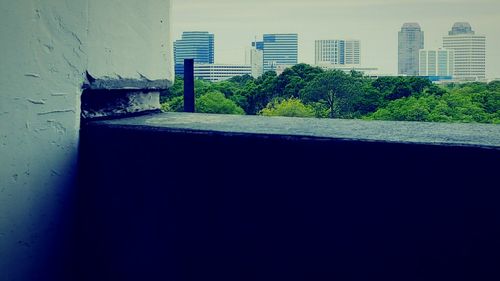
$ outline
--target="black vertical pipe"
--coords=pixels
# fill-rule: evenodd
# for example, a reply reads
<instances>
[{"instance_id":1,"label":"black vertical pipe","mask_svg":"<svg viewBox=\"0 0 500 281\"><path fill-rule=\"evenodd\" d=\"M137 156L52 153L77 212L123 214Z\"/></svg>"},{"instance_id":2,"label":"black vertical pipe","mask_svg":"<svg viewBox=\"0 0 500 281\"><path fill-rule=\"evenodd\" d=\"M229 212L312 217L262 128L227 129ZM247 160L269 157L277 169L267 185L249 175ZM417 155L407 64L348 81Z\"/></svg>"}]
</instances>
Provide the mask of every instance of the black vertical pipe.
<instances>
[{"instance_id":1,"label":"black vertical pipe","mask_svg":"<svg viewBox=\"0 0 500 281\"><path fill-rule=\"evenodd\" d=\"M194 59L185 59L184 62L184 112L189 112L194 113L195 111L195 101L194 78Z\"/></svg>"}]
</instances>

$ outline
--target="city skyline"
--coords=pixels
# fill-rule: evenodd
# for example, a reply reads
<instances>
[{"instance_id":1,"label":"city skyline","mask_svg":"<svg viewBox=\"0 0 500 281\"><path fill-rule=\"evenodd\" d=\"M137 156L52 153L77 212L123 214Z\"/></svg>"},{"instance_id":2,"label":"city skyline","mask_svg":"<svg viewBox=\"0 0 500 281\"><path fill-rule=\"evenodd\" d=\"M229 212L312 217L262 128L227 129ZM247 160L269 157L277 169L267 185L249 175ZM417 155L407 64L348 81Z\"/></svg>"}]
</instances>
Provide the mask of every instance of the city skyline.
<instances>
[{"instance_id":1,"label":"city skyline","mask_svg":"<svg viewBox=\"0 0 500 281\"><path fill-rule=\"evenodd\" d=\"M424 49L442 49L442 38L447 35L454 22L468 21L478 33L486 35L488 39L487 46L487 78L500 78L500 50L493 47L500 44L500 39L495 29L500 23L500 1L480 0L473 3L458 0L418 1L358 0L349 2L341 0L335 2L320 0L307 2L291 0L287 1L277 0L264 2L260 0L249 2L218 0L207 2L196 0L186 0L174 2L174 38L178 38L183 31L192 30L206 30L216 34L216 63L243 64L246 46L258 36L268 33L299 33L299 62L314 64L314 47L315 40L338 38L355 39L363 42L362 66L377 66L382 74L397 74L398 32L404 22L418 22L426 33ZM279 18L271 12L279 7L282 11ZM266 9L258 13L260 3L266 3Z\"/></svg>"}]
</instances>

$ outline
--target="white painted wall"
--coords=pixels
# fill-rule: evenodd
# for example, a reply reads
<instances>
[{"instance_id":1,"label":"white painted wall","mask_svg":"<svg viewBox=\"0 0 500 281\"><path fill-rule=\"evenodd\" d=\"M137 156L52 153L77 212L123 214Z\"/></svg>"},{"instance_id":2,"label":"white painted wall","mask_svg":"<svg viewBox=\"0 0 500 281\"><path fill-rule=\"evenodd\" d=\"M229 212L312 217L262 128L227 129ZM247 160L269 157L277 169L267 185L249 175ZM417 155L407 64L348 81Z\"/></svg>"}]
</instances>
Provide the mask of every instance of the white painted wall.
<instances>
[{"instance_id":1,"label":"white painted wall","mask_svg":"<svg viewBox=\"0 0 500 281\"><path fill-rule=\"evenodd\" d=\"M64 251L68 238L68 227L71 220L78 146L81 87L87 70L96 77L152 79L172 79L170 31L170 0L81 0L77 1L61 0L23 0L19 1L2 1L0 8L0 222L0 281L27 280L60 280L61 262L67 258Z\"/></svg>"},{"instance_id":2,"label":"white painted wall","mask_svg":"<svg viewBox=\"0 0 500 281\"><path fill-rule=\"evenodd\" d=\"M89 73L95 78L129 78L153 80L160 80L165 79L172 80L174 76L173 66L168 63L173 55L172 43L169 35L171 26L169 22L171 10L170 0L150 0L146 1L128 0L89 0ZM112 21L113 25L105 24Z\"/></svg>"}]
</instances>

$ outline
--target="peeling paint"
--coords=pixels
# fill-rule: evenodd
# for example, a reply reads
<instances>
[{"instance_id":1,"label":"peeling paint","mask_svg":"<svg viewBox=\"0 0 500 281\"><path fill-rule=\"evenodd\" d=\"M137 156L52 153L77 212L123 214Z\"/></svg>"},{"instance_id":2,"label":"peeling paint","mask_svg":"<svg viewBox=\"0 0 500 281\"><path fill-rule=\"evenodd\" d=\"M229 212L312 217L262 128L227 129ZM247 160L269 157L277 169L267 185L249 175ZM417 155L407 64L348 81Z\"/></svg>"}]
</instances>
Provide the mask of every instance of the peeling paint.
<instances>
[{"instance_id":1,"label":"peeling paint","mask_svg":"<svg viewBox=\"0 0 500 281\"><path fill-rule=\"evenodd\" d=\"M27 73L23 76L29 77L38 78L40 78L40 75L35 73Z\"/></svg>"},{"instance_id":2,"label":"peeling paint","mask_svg":"<svg viewBox=\"0 0 500 281\"><path fill-rule=\"evenodd\" d=\"M145 80L149 82L150 82L154 81L150 79L141 73L139 72L137 72L140 78L140 79Z\"/></svg>"},{"instance_id":3,"label":"peeling paint","mask_svg":"<svg viewBox=\"0 0 500 281\"><path fill-rule=\"evenodd\" d=\"M33 104L42 105L44 105L46 103L45 100L36 100L28 98L27 101Z\"/></svg>"},{"instance_id":4,"label":"peeling paint","mask_svg":"<svg viewBox=\"0 0 500 281\"><path fill-rule=\"evenodd\" d=\"M63 135L66 134L66 129L62 124L61 122L54 120L47 120L47 122L51 124L51 126L59 135Z\"/></svg>"},{"instance_id":5,"label":"peeling paint","mask_svg":"<svg viewBox=\"0 0 500 281\"><path fill-rule=\"evenodd\" d=\"M64 110L56 110L45 112L41 112L37 114L39 115L47 115L51 114L66 113L74 113L76 112L75 109L68 109Z\"/></svg>"},{"instance_id":6,"label":"peeling paint","mask_svg":"<svg viewBox=\"0 0 500 281\"><path fill-rule=\"evenodd\" d=\"M69 94L63 93L52 93L51 96L57 97L66 96Z\"/></svg>"},{"instance_id":7,"label":"peeling paint","mask_svg":"<svg viewBox=\"0 0 500 281\"><path fill-rule=\"evenodd\" d=\"M52 169L51 172L52 176L60 176L61 174L56 170Z\"/></svg>"}]
</instances>

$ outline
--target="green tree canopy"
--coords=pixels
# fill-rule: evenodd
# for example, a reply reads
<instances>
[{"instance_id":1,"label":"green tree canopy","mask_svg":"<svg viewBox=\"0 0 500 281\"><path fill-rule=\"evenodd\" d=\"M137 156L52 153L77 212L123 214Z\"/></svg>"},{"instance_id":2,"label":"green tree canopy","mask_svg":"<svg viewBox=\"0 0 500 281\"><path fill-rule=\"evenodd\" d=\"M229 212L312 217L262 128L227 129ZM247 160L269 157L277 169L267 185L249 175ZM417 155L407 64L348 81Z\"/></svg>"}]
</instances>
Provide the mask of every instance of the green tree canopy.
<instances>
[{"instance_id":1,"label":"green tree canopy","mask_svg":"<svg viewBox=\"0 0 500 281\"><path fill-rule=\"evenodd\" d=\"M299 99L293 98L289 98L291 99L286 99L279 102L275 101L268 104L266 108L265 108L259 113L264 116L273 116L296 117L315 117L315 112L313 108L309 106L304 105Z\"/></svg>"},{"instance_id":2,"label":"green tree canopy","mask_svg":"<svg viewBox=\"0 0 500 281\"><path fill-rule=\"evenodd\" d=\"M223 93L217 92L211 92L204 95L197 99L196 104L196 112L203 113L226 114L231 114L242 115L246 112L234 102L226 98Z\"/></svg>"},{"instance_id":3,"label":"green tree canopy","mask_svg":"<svg viewBox=\"0 0 500 281\"><path fill-rule=\"evenodd\" d=\"M321 105L328 109L330 118L340 117L341 118L349 117L352 109L352 103L355 96L360 95L363 88L362 81L351 76L341 71L336 70L334 71L328 71L320 74L313 80L300 92L300 99L306 103L316 103Z\"/></svg>"},{"instance_id":4,"label":"green tree canopy","mask_svg":"<svg viewBox=\"0 0 500 281\"><path fill-rule=\"evenodd\" d=\"M500 123L500 82L482 83L454 83L443 85L432 84L428 79L420 77L381 77L375 80L364 76L362 73L353 71L346 73L339 71L327 71L305 64L298 64L285 70L281 75L277 76L275 72L267 72L257 79L248 75L235 77L228 80L214 83L201 80L195 80L195 91L198 103L202 102L202 111L225 113L242 113L237 109L231 110L227 107L242 108L247 115L264 114L264 112L277 112L283 108L301 109L298 102L307 108L307 115L313 110L317 118L357 118L391 120L446 122L469 122ZM161 101L165 111L183 111L183 77L177 77L173 86L169 89L161 92ZM214 96L213 93L220 93L224 98ZM216 98L222 103L221 107L215 103ZM286 117L294 114L285 113Z\"/></svg>"}]
</instances>

